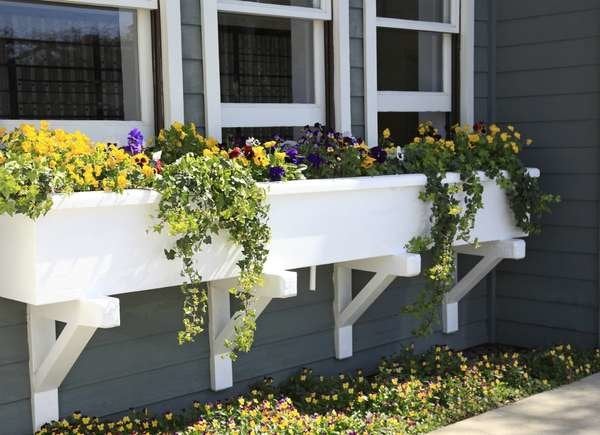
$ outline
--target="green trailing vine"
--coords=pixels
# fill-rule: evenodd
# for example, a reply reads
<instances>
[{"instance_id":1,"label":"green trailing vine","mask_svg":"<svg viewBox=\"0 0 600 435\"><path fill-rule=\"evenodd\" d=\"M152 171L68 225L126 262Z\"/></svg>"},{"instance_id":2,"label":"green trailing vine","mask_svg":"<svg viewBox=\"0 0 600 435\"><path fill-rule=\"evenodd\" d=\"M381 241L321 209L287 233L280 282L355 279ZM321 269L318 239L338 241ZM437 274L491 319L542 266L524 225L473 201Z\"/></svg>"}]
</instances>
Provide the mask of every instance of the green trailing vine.
<instances>
[{"instance_id":1,"label":"green trailing vine","mask_svg":"<svg viewBox=\"0 0 600 435\"><path fill-rule=\"evenodd\" d=\"M165 251L167 258L181 260L183 264L182 274L186 279L184 286L183 330L178 333L179 343L192 342L205 328L207 308L207 289L201 284L202 278L195 267L194 258L217 234L227 234L230 240L241 247L242 256L238 263L240 271L239 285L229 291L240 302L242 309L238 311L234 338L228 345L233 357L236 351L248 351L252 344L256 327L256 314L252 307L253 289L261 284L263 268L267 255L267 244L270 238L270 231L267 221L268 209L265 190L260 188L245 168L232 160L188 154L166 167L161 177L157 179L155 187L161 194L158 215L159 222L154 229L158 232L165 230L176 239L174 247Z\"/></svg>"},{"instance_id":2,"label":"green trailing vine","mask_svg":"<svg viewBox=\"0 0 600 435\"><path fill-rule=\"evenodd\" d=\"M537 178L530 175L518 156L523 146L520 135L511 125L504 133L495 124L488 127L479 124L472 130L468 127L454 126L448 139L443 139L429 122L419 125L419 135L405 148L405 166L408 172L424 173L427 178L427 183L419 198L431 204L431 228L429 234L417 237L410 241L407 248L410 252L420 253L430 251L432 257L431 264L426 272L427 283L415 302L405 308L405 312L418 316L422 320L414 333L420 335L429 333L437 318L437 311L447 292L452 288L456 271L453 246L455 239L477 244L477 240L469 240L477 213L483 206L483 187L479 170L504 189L514 214L516 225L526 233L535 234L541 231L539 220L543 214L550 210L550 205L559 201L559 197L543 193ZM444 179L446 173L451 171L460 173L460 184L449 184Z\"/></svg>"}]
</instances>

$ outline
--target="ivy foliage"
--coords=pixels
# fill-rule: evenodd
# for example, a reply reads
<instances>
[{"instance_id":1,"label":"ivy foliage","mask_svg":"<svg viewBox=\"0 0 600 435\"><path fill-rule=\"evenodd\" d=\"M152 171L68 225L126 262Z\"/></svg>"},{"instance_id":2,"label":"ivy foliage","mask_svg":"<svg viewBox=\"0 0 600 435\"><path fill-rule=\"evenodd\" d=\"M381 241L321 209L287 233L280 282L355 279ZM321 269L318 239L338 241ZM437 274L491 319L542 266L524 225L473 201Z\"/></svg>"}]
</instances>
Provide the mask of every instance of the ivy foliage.
<instances>
[{"instance_id":1,"label":"ivy foliage","mask_svg":"<svg viewBox=\"0 0 600 435\"><path fill-rule=\"evenodd\" d=\"M240 270L239 285L229 291L241 303L242 308L236 315L235 337L229 345L233 357L235 351L249 351L256 327L256 314L252 306L254 288L261 284L263 268L268 253L267 244L270 239L270 230L267 224L268 205L265 192L253 179L246 168L232 160L188 154L166 167L161 177L156 180L155 188L161 195L158 214L158 223L154 229L158 232L165 230L176 239L174 247L164 252L169 259L180 259L183 264L182 274L187 280L182 289L185 294L183 328L178 334L179 343L192 342L205 328L207 308L207 289L201 285L202 278L197 271L193 257L211 242L216 234L226 234L232 242L241 247L241 258L237 264Z\"/></svg>"},{"instance_id":2,"label":"ivy foliage","mask_svg":"<svg viewBox=\"0 0 600 435\"><path fill-rule=\"evenodd\" d=\"M453 126L447 139L441 137L430 122L419 125L418 135L404 150L406 172L426 174L427 183L419 198L431 204L430 233L412 239L406 248L411 252L431 251L432 264L426 271L427 284L414 303L406 307L405 311L421 318L421 323L414 332L420 336L430 332L437 319L438 308L443 301L445 294L453 287L456 270L453 245L458 240L477 244L477 240L472 240L471 235L477 213L483 206L483 185L481 180L484 175L498 183L505 190L514 214L516 225L526 233L535 234L541 231L540 217L550 210L550 205L559 201L559 197L543 193L537 177L532 177L518 156L523 147L531 144L530 140L523 142L520 134L510 125L505 132L495 125L487 126L476 124L473 130L469 127ZM457 172L460 176L460 184L449 183L446 179L447 172Z\"/></svg>"}]
</instances>

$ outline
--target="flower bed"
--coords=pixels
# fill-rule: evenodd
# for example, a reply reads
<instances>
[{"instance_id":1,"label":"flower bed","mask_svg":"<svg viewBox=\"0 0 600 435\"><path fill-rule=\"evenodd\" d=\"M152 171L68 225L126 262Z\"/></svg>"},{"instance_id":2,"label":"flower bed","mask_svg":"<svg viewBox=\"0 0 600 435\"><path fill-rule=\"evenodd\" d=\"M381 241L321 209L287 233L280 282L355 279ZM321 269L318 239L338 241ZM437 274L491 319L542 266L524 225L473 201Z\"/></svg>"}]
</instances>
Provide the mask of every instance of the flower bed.
<instances>
[{"instance_id":1,"label":"flower bed","mask_svg":"<svg viewBox=\"0 0 600 435\"><path fill-rule=\"evenodd\" d=\"M269 378L246 394L224 403L194 403L189 411L177 414L170 411L158 416L143 410L115 421L105 421L76 412L62 421L46 425L38 434L169 434L178 433L190 435L209 433L330 433L334 434L373 433L419 434L424 433L525 397L563 385L600 371L600 350L577 350L568 345L532 351L497 350L490 352L456 352L447 348L437 347L422 355L416 355L409 349L400 355L382 361L376 373L368 376L361 371L331 377L317 376L307 368L278 387Z\"/></svg>"}]
</instances>

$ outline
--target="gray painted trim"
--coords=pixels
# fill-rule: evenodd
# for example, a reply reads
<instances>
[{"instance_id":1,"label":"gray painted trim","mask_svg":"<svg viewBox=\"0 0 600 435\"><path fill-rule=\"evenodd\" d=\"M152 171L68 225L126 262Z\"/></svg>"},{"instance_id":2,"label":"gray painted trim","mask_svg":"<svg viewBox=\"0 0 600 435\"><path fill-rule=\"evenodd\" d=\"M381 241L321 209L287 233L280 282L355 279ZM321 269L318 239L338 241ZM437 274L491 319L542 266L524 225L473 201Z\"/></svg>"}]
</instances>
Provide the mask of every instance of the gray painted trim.
<instances>
[{"instance_id":1,"label":"gray painted trim","mask_svg":"<svg viewBox=\"0 0 600 435\"><path fill-rule=\"evenodd\" d=\"M497 57L496 53L497 39L497 25L496 27L497 19L496 0L488 0L488 83L488 122L495 122L496 118L496 83Z\"/></svg>"}]
</instances>

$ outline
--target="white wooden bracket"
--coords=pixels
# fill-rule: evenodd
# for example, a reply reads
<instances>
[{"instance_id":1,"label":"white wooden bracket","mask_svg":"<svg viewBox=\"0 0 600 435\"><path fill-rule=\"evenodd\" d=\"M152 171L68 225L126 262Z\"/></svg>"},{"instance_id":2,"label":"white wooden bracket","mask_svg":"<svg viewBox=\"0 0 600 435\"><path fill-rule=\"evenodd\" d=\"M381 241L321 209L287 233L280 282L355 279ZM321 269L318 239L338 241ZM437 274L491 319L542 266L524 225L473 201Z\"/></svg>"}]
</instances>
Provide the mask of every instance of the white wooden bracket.
<instances>
[{"instance_id":1,"label":"white wooden bracket","mask_svg":"<svg viewBox=\"0 0 600 435\"><path fill-rule=\"evenodd\" d=\"M339 263L334 266L334 299L333 306L335 325L334 334L336 359L343 359L351 357L353 353L353 325L393 281L397 277L412 277L418 275L421 270L421 257L417 254L402 253L402 254ZM375 274L354 299L352 296L352 269L374 272Z\"/></svg>"},{"instance_id":2,"label":"white wooden bracket","mask_svg":"<svg viewBox=\"0 0 600 435\"><path fill-rule=\"evenodd\" d=\"M112 328L120 325L119 299L110 297L80 300L38 306L28 305L27 310L28 323L29 367L31 391L31 403L33 426L36 431L44 423L59 419L58 389L97 328ZM56 332L56 320L67 324L57 338Z\"/></svg>"},{"instance_id":3,"label":"white wooden bracket","mask_svg":"<svg viewBox=\"0 0 600 435\"><path fill-rule=\"evenodd\" d=\"M526 246L525 241L517 239L482 243L477 247L473 245L468 245L457 247L454 250L459 254L464 254L484 257L461 279L455 285L445 296L442 308L443 333L450 334L459 331L459 325L458 306L460 301L490 272L504 259L521 259L525 258Z\"/></svg>"},{"instance_id":4,"label":"white wooden bracket","mask_svg":"<svg viewBox=\"0 0 600 435\"><path fill-rule=\"evenodd\" d=\"M220 391L233 386L233 376L232 363L226 343L234 337L235 331L239 324L239 313L231 314L229 289L236 286L238 283L237 278L209 282L208 287L209 331L211 388L215 391ZM251 304L258 318L273 298L289 298L297 295L297 273L285 271L264 274L263 286L256 289L254 298Z\"/></svg>"}]
</instances>

